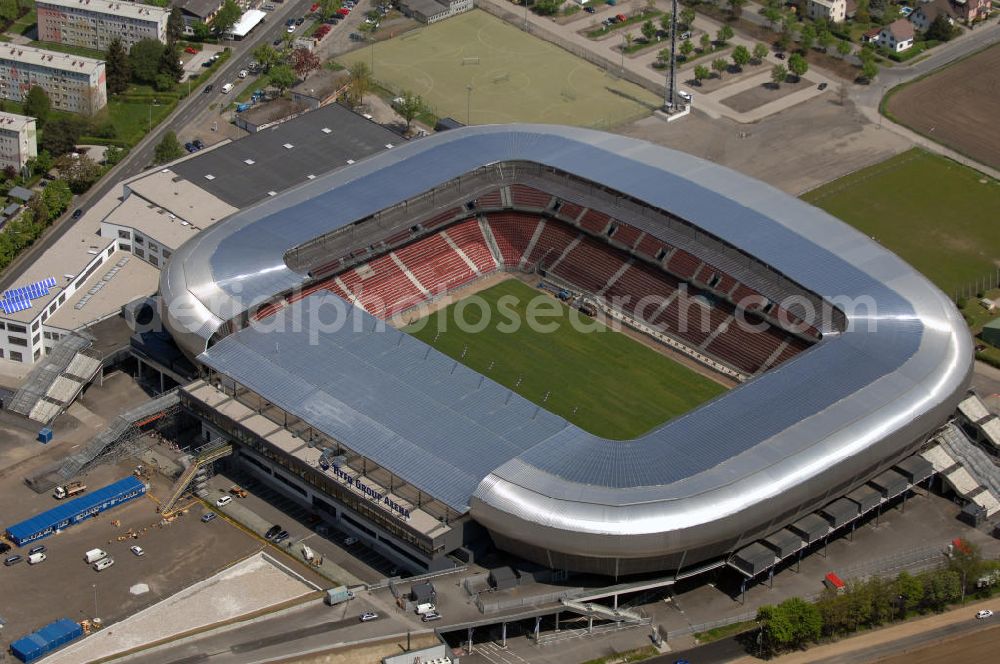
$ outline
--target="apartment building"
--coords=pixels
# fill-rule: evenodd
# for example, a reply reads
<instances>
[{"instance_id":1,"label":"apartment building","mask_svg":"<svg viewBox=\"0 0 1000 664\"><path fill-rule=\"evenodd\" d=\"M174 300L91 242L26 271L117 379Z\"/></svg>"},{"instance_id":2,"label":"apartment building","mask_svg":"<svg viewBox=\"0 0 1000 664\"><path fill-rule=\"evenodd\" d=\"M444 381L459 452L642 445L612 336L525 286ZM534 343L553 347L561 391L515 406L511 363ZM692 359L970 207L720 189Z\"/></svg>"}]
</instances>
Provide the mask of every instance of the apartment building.
<instances>
[{"instance_id":1,"label":"apartment building","mask_svg":"<svg viewBox=\"0 0 1000 664\"><path fill-rule=\"evenodd\" d=\"M0 169L5 169L9 166L19 171L29 159L37 156L37 134L36 119L32 117L10 113L0 112Z\"/></svg>"},{"instance_id":2,"label":"apartment building","mask_svg":"<svg viewBox=\"0 0 1000 664\"><path fill-rule=\"evenodd\" d=\"M92 115L107 104L105 63L100 60L20 45L4 44L0 48L0 97L19 102L23 101L31 87L38 86L45 90L54 109Z\"/></svg>"},{"instance_id":3,"label":"apartment building","mask_svg":"<svg viewBox=\"0 0 1000 664\"><path fill-rule=\"evenodd\" d=\"M127 49L142 39L152 39L165 42L170 9L124 1L120 2L109 0L36 0L39 40L65 44L104 51L114 39L121 39Z\"/></svg>"}]
</instances>

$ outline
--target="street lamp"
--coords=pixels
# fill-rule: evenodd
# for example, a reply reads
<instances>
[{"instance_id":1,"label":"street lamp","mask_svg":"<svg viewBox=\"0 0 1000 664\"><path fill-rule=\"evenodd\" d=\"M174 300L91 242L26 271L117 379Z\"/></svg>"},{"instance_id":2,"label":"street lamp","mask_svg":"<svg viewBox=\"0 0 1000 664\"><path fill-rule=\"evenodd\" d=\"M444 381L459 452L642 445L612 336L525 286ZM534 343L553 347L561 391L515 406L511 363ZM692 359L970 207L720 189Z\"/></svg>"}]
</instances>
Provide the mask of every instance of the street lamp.
<instances>
[{"instance_id":1,"label":"street lamp","mask_svg":"<svg viewBox=\"0 0 1000 664\"><path fill-rule=\"evenodd\" d=\"M98 609L97 592L97 588L96 583L93 583L92 586L94 593L94 613L93 617L96 618L98 617Z\"/></svg>"},{"instance_id":2,"label":"street lamp","mask_svg":"<svg viewBox=\"0 0 1000 664\"><path fill-rule=\"evenodd\" d=\"M467 91L467 125L471 126L471 95L474 87L470 84L466 85Z\"/></svg>"}]
</instances>

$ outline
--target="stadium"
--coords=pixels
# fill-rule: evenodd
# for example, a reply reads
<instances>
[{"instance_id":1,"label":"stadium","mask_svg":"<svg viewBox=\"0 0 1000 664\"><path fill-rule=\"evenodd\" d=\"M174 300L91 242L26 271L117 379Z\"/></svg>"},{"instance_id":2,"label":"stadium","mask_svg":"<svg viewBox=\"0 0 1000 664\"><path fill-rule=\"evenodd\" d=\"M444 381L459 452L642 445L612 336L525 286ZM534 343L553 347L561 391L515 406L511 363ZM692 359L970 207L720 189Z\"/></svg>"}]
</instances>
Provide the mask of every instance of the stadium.
<instances>
[{"instance_id":1,"label":"stadium","mask_svg":"<svg viewBox=\"0 0 1000 664\"><path fill-rule=\"evenodd\" d=\"M703 160L636 140L584 129L535 125L465 127L395 147L240 210L178 248L160 278L161 316L178 345L202 366L204 379L183 388L183 400L204 422L205 437L232 441L248 467L335 518L377 548L420 568L436 569L473 550L486 531L497 548L551 568L618 576L712 565L845 496L917 452L967 393L974 353L964 321L946 296L893 254L829 215L757 181ZM735 386L632 437L597 435L485 375L448 355L402 329L428 304L499 275L540 283L582 310L640 333ZM594 390L617 391L597 381ZM615 379L629 381L629 367Z\"/></svg>"}]
</instances>

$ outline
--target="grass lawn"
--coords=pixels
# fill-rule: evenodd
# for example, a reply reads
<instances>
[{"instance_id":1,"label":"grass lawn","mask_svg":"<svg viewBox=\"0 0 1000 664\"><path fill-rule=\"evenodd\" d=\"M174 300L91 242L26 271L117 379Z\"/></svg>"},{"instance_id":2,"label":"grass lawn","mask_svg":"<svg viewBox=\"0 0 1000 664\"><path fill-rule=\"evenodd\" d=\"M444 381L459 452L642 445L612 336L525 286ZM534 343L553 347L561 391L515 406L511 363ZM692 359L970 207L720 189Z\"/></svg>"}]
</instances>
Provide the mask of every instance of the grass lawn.
<instances>
[{"instance_id":1,"label":"grass lawn","mask_svg":"<svg viewBox=\"0 0 1000 664\"><path fill-rule=\"evenodd\" d=\"M986 275L995 273L1000 257L1000 233L996 214L1000 209L1000 183L972 169L919 149L914 149L876 165L846 176L806 194L803 199L822 208L869 235L911 264L952 297Z\"/></svg>"},{"instance_id":2,"label":"grass lawn","mask_svg":"<svg viewBox=\"0 0 1000 664\"><path fill-rule=\"evenodd\" d=\"M116 130L116 137L131 146L139 142L149 129L150 118L154 127L176 107L176 99L168 99L163 101L158 105L153 105L146 103L132 103L113 100L109 102L106 110L107 118L114 126Z\"/></svg>"},{"instance_id":3,"label":"grass lawn","mask_svg":"<svg viewBox=\"0 0 1000 664\"><path fill-rule=\"evenodd\" d=\"M512 279L496 285L407 327L406 331L484 375L592 433L612 439L630 439L721 394L726 388L618 332L612 331L521 282ZM553 330L532 329L527 323L529 306L534 302L548 315L532 317ZM458 330L456 309L461 310L461 317L472 330ZM515 316L522 324L512 333L509 322ZM478 297L487 307L471 304ZM484 310L490 313L484 324Z\"/></svg>"},{"instance_id":4,"label":"grass lawn","mask_svg":"<svg viewBox=\"0 0 1000 664\"><path fill-rule=\"evenodd\" d=\"M608 128L651 114L661 103L658 97L640 87L609 75L599 68L480 10L474 10L374 45L374 77L384 87L398 94L405 89L422 96L435 116L452 116L463 123L471 117L471 124L522 122L537 122ZM372 47L366 46L340 57L345 66L357 61L371 62Z\"/></svg>"}]
</instances>

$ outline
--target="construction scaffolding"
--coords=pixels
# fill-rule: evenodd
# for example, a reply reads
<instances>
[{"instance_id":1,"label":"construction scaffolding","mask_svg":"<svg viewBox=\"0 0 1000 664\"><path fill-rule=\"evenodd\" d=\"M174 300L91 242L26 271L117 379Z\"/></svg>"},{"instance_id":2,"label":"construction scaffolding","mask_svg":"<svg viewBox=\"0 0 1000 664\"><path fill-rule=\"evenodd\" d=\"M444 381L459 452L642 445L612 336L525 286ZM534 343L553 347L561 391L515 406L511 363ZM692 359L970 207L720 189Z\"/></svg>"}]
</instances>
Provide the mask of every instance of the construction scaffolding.
<instances>
[{"instance_id":1,"label":"construction scaffolding","mask_svg":"<svg viewBox=\"0 0 1000 664\"><path fill-rule=\"evenodd\" d=\"M156 438L143 435L142 427L158 421L169 421L181 412L179 397L175 389L122 413L103 431L96 436L80 450L66 458L57 467L51 467L30 478L26 478L26 483L38 493L46 492L58 485L63 485L90 467L103 463L114 463L139 454L156 442Z\"/></svg>"}]
</instances>

